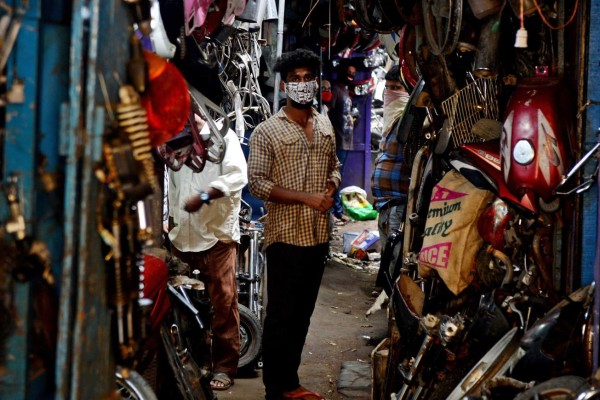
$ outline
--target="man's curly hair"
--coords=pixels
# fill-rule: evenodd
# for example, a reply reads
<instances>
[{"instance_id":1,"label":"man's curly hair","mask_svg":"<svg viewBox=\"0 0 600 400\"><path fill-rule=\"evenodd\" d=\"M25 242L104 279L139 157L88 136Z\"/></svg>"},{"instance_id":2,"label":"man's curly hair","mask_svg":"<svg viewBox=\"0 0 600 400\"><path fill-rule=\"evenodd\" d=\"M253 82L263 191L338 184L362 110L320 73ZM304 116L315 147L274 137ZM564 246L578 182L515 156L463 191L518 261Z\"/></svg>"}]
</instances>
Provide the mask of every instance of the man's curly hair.
<instances>
[{"instance_id":1,"label":"man's curly hair","mask_svg":"<svg viewBox=\"0 0 600 400\"><path fill-rule=\"evenodd\" d=\"M276 62L274 66L274 71L280 73L282 81L286 82L288 73L294 69L302 67L306 67L311 69L315 75L319 75L321 64L321 59L316 54L309 50L305 49L296 49L296 50L284 53L280 57Z\"/></svg>"}]
</instances>

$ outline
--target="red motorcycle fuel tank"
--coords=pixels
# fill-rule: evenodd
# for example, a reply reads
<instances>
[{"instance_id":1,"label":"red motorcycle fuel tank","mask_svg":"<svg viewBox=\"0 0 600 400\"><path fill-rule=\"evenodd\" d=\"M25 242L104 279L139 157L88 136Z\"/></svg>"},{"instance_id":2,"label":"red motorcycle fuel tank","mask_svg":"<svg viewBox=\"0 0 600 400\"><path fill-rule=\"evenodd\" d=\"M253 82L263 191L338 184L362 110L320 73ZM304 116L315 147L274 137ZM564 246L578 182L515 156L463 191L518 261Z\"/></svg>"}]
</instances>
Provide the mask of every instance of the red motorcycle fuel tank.
<instances>
[{"instance_id":1,"label":"red motorcycle fuel tank","mask_svg":"<svg viewBox=\"0 0 600 400\"><path fill-rule=\"evenodd\" d=\"M144 264L143 279L144 286L143 291L143 297L153 301L153 305L150 316L151 325L153 330L158 328L161 322L168 312L171 305L167 290L167 285L169 280L168 267L166 263L161 259L153 255L145 254L143 260Z\"/></svg>"},{"instance_id":2,"label":"red motorcycle fuel tank","mask_svg":"<svg viewBox=\"0 0 600 400\"><path fill-rule=\"evenodd\" d=\"M501 138L500 151L501 166L504 180L510 189L520 200L523 205L528 204L537 209L539 197L547 203L554 201L554 190L571 164L571 149L569 133L571 124L573 104L565 87L558 78L539 77L522 79L507 105Z\"/></svg>"}]
</instances>

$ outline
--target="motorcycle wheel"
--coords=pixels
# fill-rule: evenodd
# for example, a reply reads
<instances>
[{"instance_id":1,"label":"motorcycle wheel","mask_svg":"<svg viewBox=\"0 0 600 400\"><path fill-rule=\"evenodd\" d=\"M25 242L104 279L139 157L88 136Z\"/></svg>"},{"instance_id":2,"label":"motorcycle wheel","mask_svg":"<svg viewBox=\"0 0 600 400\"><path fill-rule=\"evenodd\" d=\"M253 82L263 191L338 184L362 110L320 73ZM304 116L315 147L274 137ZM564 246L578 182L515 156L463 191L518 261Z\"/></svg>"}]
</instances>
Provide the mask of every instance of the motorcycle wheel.
<instances>
[{"instance_id":1,"label":"motorcycle wheel","mask_svg":"<svg viewBox=\"0 0 600 400\"><path fill-rule=\"evenodd\" d=\"M207 388L203 386L203 381L202 374L191 354L186 354L187 362L185 366L175 346L172 342L169 334L167 331L168 327L165 323L161 328L160 332L167 360L173 374L175 381L183 400L212 400L212 397L206 396ZM210 393L210 386L208 390Z\"/></svg>"},{"instance_id":2,"label":"motorcycle wheel","mask_svg":"<svg viewBox=\"0 0 600 400\"><path fill-rule=\"evenodd\" d=\"M468 395L480 395L481 387L485 382L498 375L503 375L509 367L513 365L518 357L518 349L522 332L516 328L513 328L502 337L477 363L465 376L462 380L447 397L447 400L458 400L463 398Z\"/></svg>"},{"instance_id":3,"label":"motorcycle wheel","mask_svg":"<svg viewBox=\"0 0 600 400\"><path fill-rule=\"evenodd\" d=\"M115 376L117 392L120 395L121 399L128 400L159 400L150 386L139 373L133 370L127 370L127 374L121 367L118 367L115 373Z\"/></svg>"},{"instance_id":4,"label":"motorcycle wheel","mask_svg":"<svg viewBox=\"0 0 600 400\"><path fill-rule=\"evenodd\" d=\"M257 316L246 307L240 304L238 305L240 317L240 357L238 363L238 368L242 368L250 366L257 362L261 353L262 343L262 329L261 324Z\"/></svg>"},{"instance_id":5,"label":"motorcycle wheel","mask_svg":"<svg viewBox=\"0 0 600 400\"><path fill-rule=\"evenodd\" d=\"M589 384L584 378L577 376L561 376L541 383L526 391L518 395L513 399L518 400L532 400L536 399L543 400L553 400L574 399L581 393L590 388Z\"/></svg>"}]
</instances>

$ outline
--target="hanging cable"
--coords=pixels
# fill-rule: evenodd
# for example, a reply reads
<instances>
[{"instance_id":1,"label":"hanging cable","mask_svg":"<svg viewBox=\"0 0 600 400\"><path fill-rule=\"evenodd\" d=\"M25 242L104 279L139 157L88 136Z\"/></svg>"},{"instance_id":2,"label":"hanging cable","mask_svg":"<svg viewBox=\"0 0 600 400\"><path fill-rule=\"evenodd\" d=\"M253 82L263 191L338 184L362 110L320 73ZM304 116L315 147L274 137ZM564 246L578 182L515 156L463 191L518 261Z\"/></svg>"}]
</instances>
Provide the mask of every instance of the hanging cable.
<instances>
[{"instance_id":1,"label":"hanging cable","mask_svg":"<svg viewBox=\"0 0 600 400\"><path fill-rule=\"evenodd\" d=\"M520 0L520 28L516 34L516 38L514 46L516 48L527 48L527 42L528 34L524 24L524 0Z\"/></svg>"},{"instance_id":2,"label":"hanging cable","mask_svg":"<svg viewBox=\"0 0 600 400\"><path fill-rule=\"evenodd\" d=\"M546 26L553 30L558 30L563 29L567 26L573 21L576 14L578 8L579 0L576 0L575 3L572 14L567 22L564 24L556 27L551 25L546 19L537 1L538 0L533 0L535 6L542 20ZM521 13L523 12L522 9L523 5L522 1L521 3ZM523 18L522 14L521 16L521 20Z\"/></svg>"},{"instance_id":3,"label":"hanging cable","mask_svg":"<svg viewBox=\"0 0 600 400\"><path fill-rule=\"evenodd\" d=\"M328 60L331 60L331 12L332 2L329 2L328 13Z\"/></svg>"},{"instance_id":4,"label":"hanging cable","mask_svg":"<svg viewBox=\"0 0 600 400\"><path fill-rule=\"evenodd\" d=\"M520 28L522 29L526 28L524 26L524 0L520 0Z\"/></svg>"},{"instance_id":5,"label":"hanging cable","mask_svg":"<svg viewBox=\"0 0 600 400\"><path fill-rule=\"evenodd\" d=\"M313 11L319 3L319 1L316 1L314 5L312 5L312 0L311 3L311 8L308 13L302 24L302 26L303 28L305 24L312 13Z\"/></svg>"}]
</instances>

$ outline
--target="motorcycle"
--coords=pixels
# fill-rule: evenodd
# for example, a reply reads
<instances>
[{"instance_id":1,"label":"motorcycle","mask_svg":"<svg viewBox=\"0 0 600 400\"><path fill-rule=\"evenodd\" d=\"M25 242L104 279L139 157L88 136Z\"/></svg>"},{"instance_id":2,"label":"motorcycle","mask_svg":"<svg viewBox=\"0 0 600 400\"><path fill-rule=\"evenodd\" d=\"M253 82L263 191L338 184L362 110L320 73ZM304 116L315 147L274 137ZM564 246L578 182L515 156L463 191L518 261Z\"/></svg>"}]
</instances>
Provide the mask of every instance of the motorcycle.
<instances>
[{"instance_id":1,"label":"motorcycle","mask_svg":"<svg viewBox=\"0 0 600 400\"><path fill-rule=\"evenodd\" d=\"M551 243L553 220L551 214L560 208L554 191L570 164L569 142L562 134L569 131L552 117L559 114L552 100L560 98L561 88L556 80L536 79L523 81L507 106L507 116L501 138L487 141L456 143L454 127L445 120L435 139L422 154L429 156L422 161L416 160L413 164L418 179L411 183L415 192L409 194L408 207L414 207L407 215L403 240L405 248L399 269L401 275L393 289L392 308L403 349L388 360L388 370L394 370L397 362L399 374L390 373L391 384L387 389L396 399L445 398L481 356L514 327L524 331L556 304L559 298L549 266L553 264ZM484 243L476 258L474 279L460 292L449 290L448 281L437 269L428 277L422 274L422 239L428 217L429 200L436 192L438 179L450 170L456 171L475 186L494 193L494 199L477 217L478 231ZM526 121L535 129L526 132L512 128L516 118L521 125ZM509 148L518 148L526 143L535 143L527 151L508 153ZM504 340L514 347L516 334ZM409 284L405 275L413 276L415 284ZM477 91L482 92L480 81L471 84L479 86ZM522 104L532 105L533 113ZM526 162L520 155L528 155ZM411 234L406 235L407 225Z\"/></svg>"},{"instance_id":2,"label":"motorcycle","mask_svg":"<svg viewBox=\"0 0 600 400\"><path fill-rule=\"evenodd\" d=\"M511 397L522 400L537 398L551 399L557 396L572 396L568 398L587 399L597 398L597 376L592 375L597 366L598 342L595 338L598 288L596 284L592 283L576 290L550 310L528 330L521 333L518 345L509 349L498 343L496 354L488 353L454 390L449 398L458 399L463 397L489 399ZM597 158L600 144L596 144L573 167L562 179L554 191L556 195L563 196L582 193L590 188L594 181L598 179L598 161L591 176L583 179L577 185L570 184L573 178L590 159ZM498 357L502 353L506 357Z\"/></svg>"},{"instance_id":3,"label":"motorcycle","mask_svg":"<svg viewBox=\"0 0 600 400\"><path fill-rule=\"evenodd\" d=\"M212 378L211 365L211 342L210 319L212 315L212 307L203 282L198 279L199 271L191 271L189 266L175 258L170 259L167 264L165 255L144 254L144 295L142 303L147 305L148 321L148 337L141 345L139 361L136 367L137 372L149 378L160 398L171 396L173 392L178 393L184 399L214 400L216 398L209 384Z\"/></svg>"},{"instance_id":4,"label":"motorcycle","mask_svg":"<svg viewBox=\"0 0 600 400\"><path fill-rule=\"evenodd\" d=\"M592 342L590 313L593 300L594 284L578 289L565 299L561 301L543 316L529 329L514 328L501 339L494 346L465 376L449 395L447 399L458 400L465 398L474 399L498 399L507 398L532 399L533 394L551 388L563 388L562 396L568 382L579 382L578 388L586 377L591 375L591 352ZM570 376L574 379L555 380L562 376ZM540 383L554 381L541 386Z\"/></svg>"}]
</instances>

